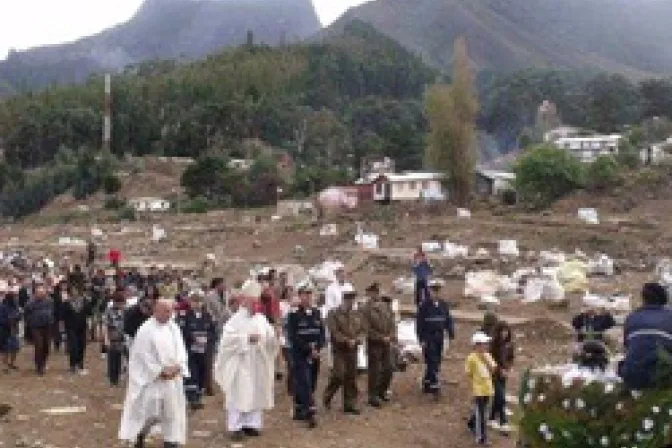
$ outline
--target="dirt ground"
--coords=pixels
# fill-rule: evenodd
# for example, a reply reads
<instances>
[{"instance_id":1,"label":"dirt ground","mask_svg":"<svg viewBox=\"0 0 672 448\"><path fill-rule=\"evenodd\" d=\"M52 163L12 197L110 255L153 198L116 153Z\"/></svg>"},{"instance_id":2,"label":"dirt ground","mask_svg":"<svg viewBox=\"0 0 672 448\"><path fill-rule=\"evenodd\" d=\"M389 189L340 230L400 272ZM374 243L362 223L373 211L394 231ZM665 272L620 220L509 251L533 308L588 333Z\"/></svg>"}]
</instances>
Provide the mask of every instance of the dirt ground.
<instances>
[{"instance_id":1,"label":"dirt ground","mask_svg":"<svg viewBox=\"0 0 672 448\"><path fill-rule=\"evenodd\" d=\"M581 196L570 198L545 214L530 214L485 203L474 206L471 220L457 219L454 208L434 211L412 205L372 208L355 215L326 218L325 222L338 223L339 236L319 237L319 227L306 218L285 217L272 221L273 210L215 212L204 215L149 215L136 222L120 222L84 213L46 221L37 219L0 228L0 238L8 249L21 247L33 254L46 254L60 261L68 253L70 263L80 260L85 248L58 246L59 235L87 239L94 224L107 236L100 244L101 255L111 247L119 247L125 260L153 264L200 266L207 252L217 255L218 267L201 275L204 279L215 274L225 275L228 281L243 280L253 263L297 263L307 268L329 258L344 261L358 290L373 281L379 281L387 291L396 277L409 275L412 251L423 241L433 239L469 245L472 252L481 247L495 254L499 239L516 239L523 255L512 263L494 256L488 261L433 259L436 275L448 280L444 293L456 310L478 312L478 300L463 297L464 279L458 273L468 269L493 269L504 273L536 264L531 253L556 248L572 254L577 248L590 255L603 251L615 260L618 275L608 278L592 278L591 291L632 294L634 307L643 281L653 279L655 263L672 252L672 219L669 212L672 195L628 201L627 207L612 198L602 211L599 199ZM351 417L339 414L337 402L331 412L319 411L320 426L312 432L290 419L290 403L281 383L276 389L277 407L266 415L264 436L257 440L245 440L244 447L295 448L340 447L350 448L465 447L473 445L464 422L469 406L469 393L463 372L463 362L468 350L468 340L475 328L473 323L457 322L457 339L447 353L442 374L445 385L443 398L437 403L419 393L421 366L415 365L395 377L392 403L377 411L365 406L363 416ZM90 345L87 357L88 377L70 376L64 354L54 354L46 378L35 377L31 369L31 346L22 351L19 363L22 371L8 375L0 374L0 400L14 406L10 415L0 423L0 447L35 447L86 448L119 446L116 438L124 390L108 388L97 345ZM523 305L516 299L504 299L498 310L502 314L531 319L530 323L514 329L518 346L516 367L508 393L515 396L518 376L525 368L566 361L569 357L572 337L564 325L581 307L580 295L571 295L568 308L556 309L545 304ZM222 396L207 399L206 409L190 417L188 446L198 448L232 446L224 434ZM366 231L380 234L380 250L362 255L353 242L357 220ZM581 223L576 217L577 207L588 204L598 207L601 222L598 226ZM40 411L44 408L85 405L86 413L50 417ZM153 223L166 228L169 240L157 244L148 241ZM492 436L496 448L513 447L513 439ZM403 303L411 304L410 296L397 296ZM323 389L326 380L323 373L319 389ZM359 382L364 391L365 376Z\"/></svg>"},{"instance_id":2,"label":"dirt ground","mask_svg":"<svg viewBox=\"0 0 672 448\"><path fill-rule=\"evenodd\" d=\"M468 352L468 340L475 327L467 324L458 326L458 337L447 352L442 371L443 396L438 402L420 393L419 383L422 373L422 365L411 365L407 371L395 374L392 401L379 411L364 405L362 416L345 416L339 411L340 397L336 397L331 411L319 409L319 427L311 431L292 420L289 413L291 405L284 388L284 383L278 382L276 388L276 408L265 416L265 431L260 439L244 441L244 447L295 448L332 447L372 448L438 447L460 448L474 445L465 427L465 418L469 409L469 391L463 373L463 361ZM1 400L14 407L10 415L0 423L0 447L72 447L89 448L123 446L116 439L125 387L112 389L106 383L104 365L95 342L88 346L86 366L89 370L88 376L71 375L67 369L67 356L62 353L52 354L46 377L36 377L31 368L32 347L24 347L19 360L20 372L0 375ZM233 446L225 433L225 422L222 404L223 396L206 398L206 409L190 415L188 447L201 448ZM568 334L555 334L556 348L549 348L539 336L544 329L537 326L516 328L518 367L512 376L513 384L508 393L514 395L518 376L522 369L541 354L549 361L562 361L567 357ZM47 415L41 410L69 406L85 406L86 412L70 415ZM492 433L493 447L513 447L514 436L506 438ZM366 375L359 380L361 398L365 391ZM321 391L327 382L324 370L317 390Z\"/></svg>"}]
</instances>

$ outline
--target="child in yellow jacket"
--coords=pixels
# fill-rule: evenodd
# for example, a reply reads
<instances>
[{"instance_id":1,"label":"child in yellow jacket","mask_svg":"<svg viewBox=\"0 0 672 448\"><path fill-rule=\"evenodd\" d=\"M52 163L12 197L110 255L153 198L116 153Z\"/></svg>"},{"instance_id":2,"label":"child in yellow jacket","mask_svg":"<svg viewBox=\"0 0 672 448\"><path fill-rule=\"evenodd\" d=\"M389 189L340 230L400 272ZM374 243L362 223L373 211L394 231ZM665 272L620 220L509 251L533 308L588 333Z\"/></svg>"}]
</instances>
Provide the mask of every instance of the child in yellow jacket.
<instances>
[{"instance_id":1,"label":"child in yellow jacket","mask_svg":"<svg viewBox=\"0 0 672 448\"><path fill-rule=\"evenodd\" d=\"M482 332L477 332L472 337L473 350L466 359L465 364L465 370L471 384L474 403L474 407L468 422L468 428L475 435L477 444L485 446L489 445L486 432L487 422L486 411L491 398L494 394L494 388L492 379L492 375L496 368L496 364L489 352L488 348L491 338Z\"/></svg>"}]
</instances>

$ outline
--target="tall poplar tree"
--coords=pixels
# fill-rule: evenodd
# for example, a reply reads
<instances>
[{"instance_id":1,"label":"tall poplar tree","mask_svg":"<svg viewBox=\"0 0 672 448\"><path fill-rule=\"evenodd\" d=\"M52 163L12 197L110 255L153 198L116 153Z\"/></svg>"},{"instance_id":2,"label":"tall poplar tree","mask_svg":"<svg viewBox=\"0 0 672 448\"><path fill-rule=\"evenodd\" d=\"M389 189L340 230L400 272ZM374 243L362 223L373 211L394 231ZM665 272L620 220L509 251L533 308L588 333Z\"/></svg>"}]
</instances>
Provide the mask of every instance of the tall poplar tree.
<instances>
[{"instance_id":1,"label":"tall poplar tree","mask_svg":"<svg viewBox=\"0 0 672 448\"><path fill-rule=\"evenodd\" d=\"M475 123L478 107L474 86L474 76L471 70L466 41L464 38L457 38L454 44L452 85L437 83L428 88L425 95L425 108L430 126L429 142L427 160L432 167L445 173L451 199L456 205L463 206L469 204L473 183L473 176L476 159L475 148Z\"/></svg>"}]
</instances>

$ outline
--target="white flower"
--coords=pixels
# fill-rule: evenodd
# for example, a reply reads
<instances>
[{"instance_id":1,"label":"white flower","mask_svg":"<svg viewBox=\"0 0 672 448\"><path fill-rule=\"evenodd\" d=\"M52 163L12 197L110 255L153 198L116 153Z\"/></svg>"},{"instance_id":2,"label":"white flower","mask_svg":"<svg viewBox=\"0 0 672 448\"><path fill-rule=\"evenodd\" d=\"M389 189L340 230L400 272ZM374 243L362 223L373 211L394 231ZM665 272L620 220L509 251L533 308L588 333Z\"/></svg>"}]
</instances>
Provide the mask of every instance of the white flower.
<instances>
[{"instance_id":1,"label":"white flower","mask_svg":"<svg viewBox=\"0 0 672 448\"><path fill-rule=\"evenodd\" d=\"M563 399L563 407L566 409L570 409L571 405L571 403L569 399L565 399L564 401Z\"/></svg>"},{"instance_id":2,"label":"white flower","mask_svg":"<svg viewBox=\"0 0 672 448\"><path fill-rule=\"evenodd\" d=\"M623 410L624 406L622 402L618 402L616 405L616 410L619 411Z\"/></svg>"},{"instance_id":3,"label":"white flower","mask_svg":"<svg viewBox=\"0 0 672 448\"><path fill-rule=\"evenodd\" d=\"M537 398L539 402L543 402L545 399L546 398L544 394L540 394Z\"/></svg>"},{"instance_id":4,"label":"white flower","mask_svg":"<svg viewBox=\"0 0 672 448\"><path fill-rule=\"evenodd\" d=\"M652 411L655 415L656 414L660 413L660 408L658 406L654 406L652 407Z\"/></svg>"},{"instance_id":5,"label":"white flower","mask_svg":"<svg viewBox=\"0 0 672 448\"><path fill-rule=\"evenodd\" d=\"M643 421L643 427L645 431L650 431L654 426L654 422L652 419L648 418Z\"/></svg>"},{"instance_id":6,"label":"white flower","mask_svg":"<svg viewBox=\"0 0 672 448\"><path fill-rule=\"evenodd\" d=\"M549 428L547 424L546 423L542 423L539 428L539 432L542 433L547 433L549 430Z\"/></svg>"},{"instance_id":7,"label":"white flower","mask_svg":"<svg viewBox=\"0 0 672 448\"><path fill-rule=\"evenodd\" d=\"M642 394L643 393L637 390L633 390L632 389L631 394L634 399L638 399L641 398Z\"/></svg>"},{"instance_id":8,"label":"white flower","mask_svg":"<svg viewBox=\"0 0 672 448\"><path fill-rule=\"evenodd\" d=\"M577 398L576 403L576 404L577 409L583 409L585 407L585 403L581 398Z\"/></svg>"},{"instance_id":9,"label":"white flower","mask_svg":"<svg viewBox=\"0 0 672 448\"><path fill-rule=\"evenodd\" d=\"M606 383L604 389L605 394L609 394L613 392L615 388L614 384L612 383Z\"/></svg>"},{"instance_id":10,"label":"white flower","mask_svg":"<svg viewBox=\"0 0 672 448\"><path fill-rule=\"evenodd\" d=\"M607 436L603 436L600 440L601 445L606 446L610 445L609 444L609 438Z\"/></svg>"},{"instance_id":11,"label":"white flower","mask_svg":"<svg viewBox=\"0 0 672 448\"><path fill-rule=\"evenodd\" d=\"M672 417L672 408L671 408L669 409L668 410L668 415Z\"/></svg>"},{"instance_id":12,"label":"white flower","mask_svg":"<svg viewBox=\"0 0 672 448\"><path fill-rule=\"evenodd\" d=\"M571 438L571 436L569 432L565 430L562 431L562 436L567 439Z\"/></svg>"},{"instance_id":13,"label":"white flower","mask_svg":"<svg viewBox=\"0 0 672 448\"><path fill-rule=\"evenodd\" d=\"M523 401L525 404L529 404L530 403L532 399L532 395L529 393L528 393L523 397Z\"/></svg>"},{"instance_id":14,"label":"white flower","mask_svg":"<svg viewBox=\"0 0 672 448\"><path fill-rule=\"evenodd\" d=\"M545 433L544 432L544 437L546 441L551 441L553 438L553 434L549 432Z\"/></svg>"}]
</instances>

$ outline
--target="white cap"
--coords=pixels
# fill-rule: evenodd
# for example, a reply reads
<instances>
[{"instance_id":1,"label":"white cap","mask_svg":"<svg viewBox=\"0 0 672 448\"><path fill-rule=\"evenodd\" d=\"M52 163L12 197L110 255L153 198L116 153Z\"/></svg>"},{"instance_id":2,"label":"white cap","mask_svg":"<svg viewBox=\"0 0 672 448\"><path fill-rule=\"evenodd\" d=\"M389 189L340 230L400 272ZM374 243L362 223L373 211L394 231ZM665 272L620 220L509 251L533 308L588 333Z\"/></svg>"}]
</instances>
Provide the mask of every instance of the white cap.
<instances>
[{"instance_id":1,"label":"white cap","mask_svg":"<svg viewBox=\"0 0 672 448\"><path fill-rule=\"evenodd\" d=\"M491 342L491 338L484 333L479 331L475 333L472 337L472 343L473 345L478 344L483 344Z\"/></svg>"},{"instance_id":2,"label":"white cap","mask_svg":"<svg viewBox=\"0 0 672 448\"><path fill-rule=\"evenodd\" d=\"M255 280L249 278L242 286L240 292L240 296L247 297L257 299L261 296L262 288L260 284Z\"/></svg>"},{"instance_id":3,"label":"white cap","mask_svg":"<svg viewBox=\"0 0 672 448\"><path fill-rule=\"evenodd\" d=\"M443 281L439 279L432 279L428 282L428 286L435 286L442 287L443 285Z\"/></svg>"},{"instance_id":4,"label":"white cap","mask_svg":"<svg viewBox=\"0 0 672 448\"><path fill-rule=\"evenodd\" d=\"M204 298L205 297L205 293L202 289L198 288L194 288L196 289L191 289L188 294L188 296L189 298L194 297Z\"/></svg>"}]
</instances>

